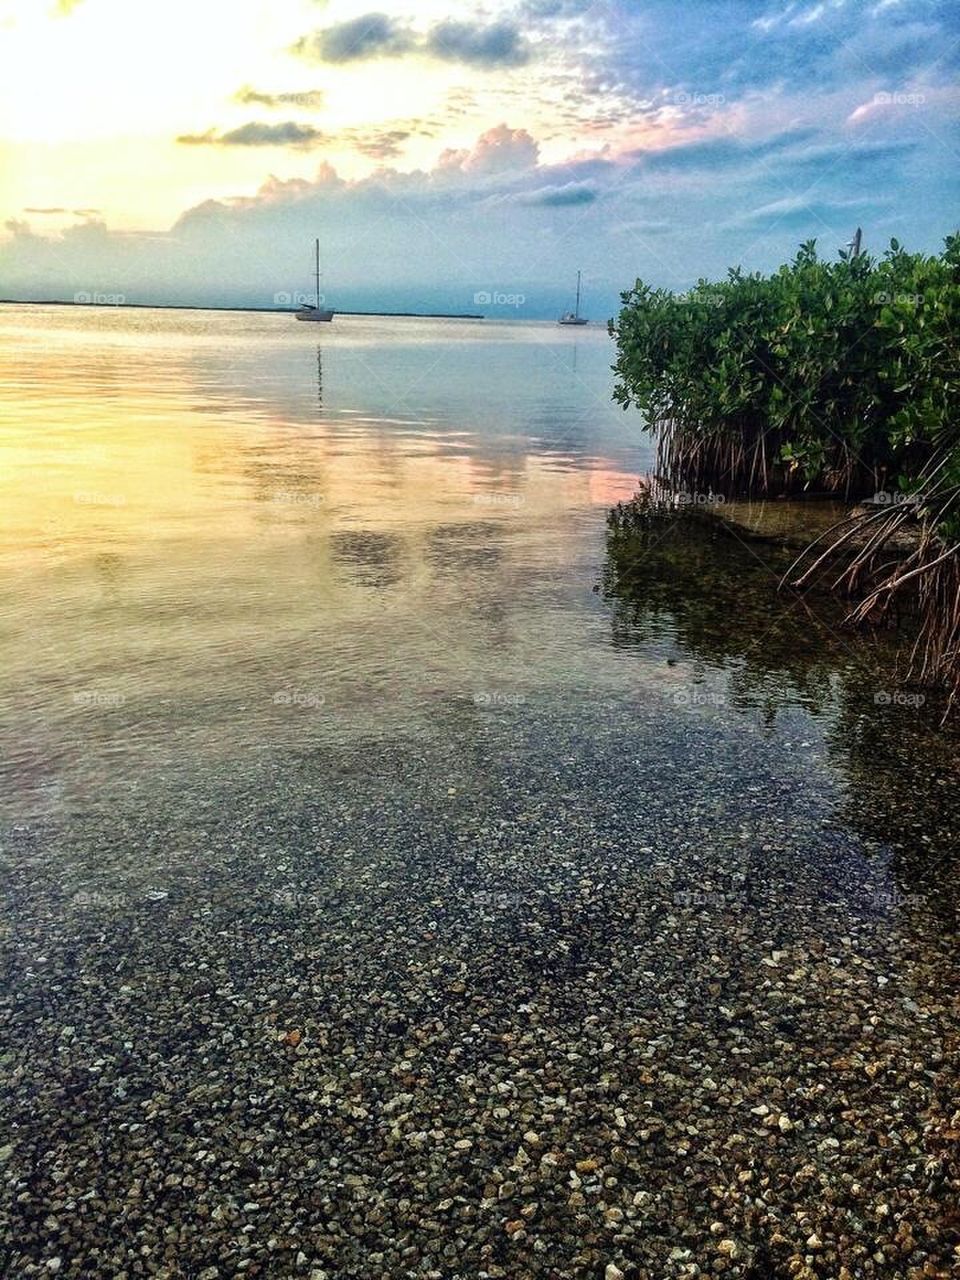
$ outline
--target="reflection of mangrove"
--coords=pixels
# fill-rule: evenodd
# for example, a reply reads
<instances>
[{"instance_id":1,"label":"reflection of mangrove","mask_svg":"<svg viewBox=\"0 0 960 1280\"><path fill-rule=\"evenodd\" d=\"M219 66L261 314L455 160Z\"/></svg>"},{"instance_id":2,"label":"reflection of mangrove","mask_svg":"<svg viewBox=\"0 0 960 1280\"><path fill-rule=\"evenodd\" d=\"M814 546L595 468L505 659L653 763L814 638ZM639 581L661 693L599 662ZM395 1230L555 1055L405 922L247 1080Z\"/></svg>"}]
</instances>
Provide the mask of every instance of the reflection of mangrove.
<instances>
[{"instance_id":1,"label":"reflection of mangrove","mask_svg":"<svg viewBox=\"0 0 960 1280\"><path fill-rule=\"evenodd\" d=\"M503 535L495 522L471 522L462 524L439 525L429 533L425 554L427 561L438 571L454 573L494 567L501 560L501 547L492 544L494 540Z\"/></svg>"},{"instance_id":2,"label":"reflection of mangrove","mask_svg":"<svg viewBox=\"0 0 960 1280\"><path fill-rule=\"evenodd\" d=\"M831 599L778 593L777 586L790 555L776 547L747 545L715 519L698 511L630 506L616 508L610 517L602 592L613 608L613 643L625 647L648 644L662 635L667 620L682 656L727 671L733 705L762 704L771 718L783 700L783 680L804 705L817 710L832 699L835 672L854 661L849 641L840 631L842 612Z\"/></svg>"},{"instance_id":3,"label":"reflection of mangrove","mask_svg":"<svg viewBox=\"0 0 960 1280\"><path fill-rule=\"evenodd\" d=\"M892 848L892 869L900 893L935 895L936 905L948 915L951 932L956 928L956 873L960 848L956 833L960 827L960 789L957 775L960 740L954 730L944 731L939 725L939 712L925 706L899 705L849 679L838 687L838 714L827 738L831 753L841 765L846 778L845 797L838 817L863 835Z\"/></svg>"},{"instance_id":4,"label":"reflection of mangrove","mask_svg":"<svg viewBox=\"0 0 960 1280\"><path fill-rule=\"evenodd\" d=\"M747 545L718 520L701 512L631 504L610 512L602 592L612 611L613 644L622 648L649 648L662 642L665 627L674 639L669 659L711 670L725 683L724 701L733 708L758 708L767 724L791 701L828 720L827 744L846 781L837 821L892 849L892 867L899 894L930 894L945 882L958 857L956 832L960 824L960 799L956 773L960 736L939 728L940 706L931 695L902 693L895 679L895 651L890 635L877 635L870 643L841 629L844 609L831 593L800 596L778 592L779 576L792 553L780 547ZM953 912L953 895L945 890L947 900L937 902L938 909Z\"/></svg>"},{"instance_id":5,"label":"reflection of mangrove","mask_svg":"<svg viewBox=\"0 0 960 1280\"><path fill-rule=\"evenodd\" d=\"M402 540L396 535L366 530L332 533L329 542L331 559L355 585L379 589L395 585L402 578L401 556Z\"/></svg>"}]
</instances>

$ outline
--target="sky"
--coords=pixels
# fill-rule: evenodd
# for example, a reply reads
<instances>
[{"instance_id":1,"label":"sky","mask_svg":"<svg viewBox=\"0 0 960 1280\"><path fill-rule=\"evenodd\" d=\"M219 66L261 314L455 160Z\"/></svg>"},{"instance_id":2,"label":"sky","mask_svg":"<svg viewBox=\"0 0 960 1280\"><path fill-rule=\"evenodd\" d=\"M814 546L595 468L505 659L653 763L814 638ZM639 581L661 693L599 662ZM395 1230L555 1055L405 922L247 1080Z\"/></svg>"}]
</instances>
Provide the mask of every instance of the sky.
<instances>
[{"instance_id":1,"label":"sky","mask_svg":"<svg viewBox=\"0 0 960 1280\"><path fill-rule=\"evenodd\" d=\"M577 269L583 269L585 311L604 319L636 278L679 290L736 266L771 270L810 237L831 257L862 225L866 249L878 252L896 235L908 248L935 252L960 223L960 7L955 0L654 0L506 0L453 6L424 0L0 0L0 298L268 306L294 301L312 288L313 238L321 238L326 304L343 309L449 310L523 319L548 316L571 303Z\"/></svg>"}]
</instances>

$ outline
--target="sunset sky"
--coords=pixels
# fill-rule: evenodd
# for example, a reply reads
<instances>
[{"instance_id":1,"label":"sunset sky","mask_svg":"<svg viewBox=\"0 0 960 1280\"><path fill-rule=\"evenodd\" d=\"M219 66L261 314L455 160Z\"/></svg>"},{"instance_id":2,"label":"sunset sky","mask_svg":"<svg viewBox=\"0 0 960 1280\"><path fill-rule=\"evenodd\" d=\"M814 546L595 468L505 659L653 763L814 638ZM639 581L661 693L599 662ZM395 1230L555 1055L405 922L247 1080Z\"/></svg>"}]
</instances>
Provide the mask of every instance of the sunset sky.
<instances>
[{"instance_id":1,"label":"sunset sky","mask_svg":"<svg viewBox=\"0 0 960 1280\"><path fill-rule=\"evenodd\" d=\"M958 223L960 12L954 0L805 0L776 4L739 0L633 3L543 0L452 6L428 1L383 0L374 8L344 0L0 0L0 297L71 298L78 290L148 301L272 305L276 295L309 287L313 235L323 240L326 297L332 306L474 309L474 294L485 291L514 299L478 308L492 315L544 316L568 300L576 270L582 266L589 309L600 319L636 276L679 289L734 264L769 269L811 236L831 255L862 224L868 249L881 249L894 234L912 248L934 249Z\"/></svg>"}]
</instances>

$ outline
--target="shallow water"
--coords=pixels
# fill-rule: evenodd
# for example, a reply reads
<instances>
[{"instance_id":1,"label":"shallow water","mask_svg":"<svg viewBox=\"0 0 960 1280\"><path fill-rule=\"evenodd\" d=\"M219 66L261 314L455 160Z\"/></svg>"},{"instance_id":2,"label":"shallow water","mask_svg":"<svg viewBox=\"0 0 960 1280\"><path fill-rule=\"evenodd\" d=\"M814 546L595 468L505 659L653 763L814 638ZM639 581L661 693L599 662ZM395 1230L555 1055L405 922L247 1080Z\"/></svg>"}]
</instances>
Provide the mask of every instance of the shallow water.
<instances>
[{"instance_id":1,"label":"shallow water","mask_svg":"<svg viewBox=\"0 0 960 1280\"><path fill-rule=\"evenodd\" d=\"M144 1156L137 1110L161 1067L175 1116L148 1151L180 1168L185 1093L222 1074L242 1094L254 1140L287 1126L290 1106L315 1107L311 1081L290 1070L263 1026L301 1027L310 1070L349 1074L383 1104L382 1063L407 1063L411 1036L439 1037L433 1067L409 1089L417 1128L453 1134L463 1122L463 1066L506 1089L517 1065L477 1048L480 1023L522 1044L544 1087L564 1076L571 1112L516 1124L559 1125L565 1150L604 1143L592 1097L594 1039L623 1044L643 1025L644 1073L670 1066L651 1102L686 1134L682 1113L707 1070L730 1092L731 1121L705 1121L705 1179L737 1141L786 1188L828 1130L810 1101L807 1148L781 1152L766 1133L743 1137L739 1108L773 1095L791 1108L809 1065L859 1052L871 1018L892 1062L935 1061L937 1070L879 1092L857 1067L834 1069L833 1084L862 1119L844 1140L872 1195L892 1197L904 1161L933 1158L935 1139L908 1139L878 1160L870 1134L895 1123L945 1124L957 1077L941 1053L956 1037L956 738L892 682L889 644L851 638L831 602L778 595L779 554L694 522L670 519L638 541L607 529L608 507L630 496L652 456L637 419L610 404L610 342L599 328L571 333L547 325L340 318L322 332L269 315L0 307L0 774L10 975L2 1012L18 1065L10 1112L16 1147L32 1173L26 1214L2 1258L17 1272L61 1253L90 1275L120 1271L104 1252L113 1210L90 1213L66 1241L40 1225L52 1202L86 1194L101 1159L110 1199L137 1185L148 1236L171 1212ZM264 1231L210 1226L202 1177L182 1207L181 1273L253 1250L263 1274L291 1274L301 1263L263 1264L265 1241L312 1196L281 1159L274 1189L229 1191L264 1203ZM657 1276L681 1274L671 1248L711 1257L710 1199L675 1159L689 1138L648 1159L641 1181L666 1197L649 1262ZM583 1224L500 1261L508 1274L589 1274L627 1248L619 1235L600 1250ZM518 1134L498 1118L477 1120L473 1168L428 1174L435 1197L474 1193ZM364 1179L386 1158L384 1133L323 1131L322 1141ZM396 1276L397 1206L387 1204L382 1272L346 1247L335 1274ZM768 1236L747 1214L736 1230L763 1276ZM334 1159L324 1214L352 1219ZM788 997L771 984L770 954L798 965ZM228 1183L238 1138L209 1119ZM434 1274L438 1253L420 1238L409 1274ZM951 1237L932 1226L925 1257L948 1257ZM479 1241L457 1247L463 1274L477 1274ZM631 1115L637 1078L624 1074L620 1099ZM421 1186L406 1165L397 1175L415 1202ZM815 1185L803 1212L829 1201ZM689 1230L674 1220L686 1195Z\"/></svg>"},{"instance_id":2,"label":"shallow water","mask_svg":"<svg viewBox=\"0 0 960 1280\"><path fill-rule=\"evenodd\" d=\"M610 341L600 327L573 334L545 325L341 317L320 335L281 316L78 308L0 307L0 626L3 798L12 822L111 808L157 780L183 789L180 802L291 752L418 740L455 753L479 724L513 725L569 710L634 715L641 738L693 717L722 735L768 730L763 749L781 751L776 721L810 741L807 762L843 788L855 737L876 736L876 767L882 770L888 739L922 740L932 760L949 754L932 713L901 699L879 655L842 632L836 612L817 605L811 625L797 624L798 607L772 590L782 566L771 548L670 537L658 547L655 599L630 609L633 586L622 574L605 595L595 590L607 571L604 523L609 505L630 496L652 456L638 420L611 405ZM706 654L681 620L709 613L714 645ZM852 689L872 730L842 719ZM797 676L798 665L816 667L816 688ZM743 681L750 668L763 669L758 686Z\"/></svg>"},{"instance_id":3,"label":"shallow water","mask_svg":"<svg viewBox=\"0 0 960 1280\"><path fill-rule=\"evenodd\" d=\"M599 329L571 338L557 327L341 318L318 338L282 316L7 308L1 312L2 597L6 792L27 813L102 795L154 768L185 769L194 779L254 752L282 751L285 745L430 732L438 702L474 709L492 700L616 678L616 655L604 642L605 621L591 594L603 546L597 535L606 505L628 494L646 453L639 429L608 403L609 340Z\"/></svg>"}]
</instances>

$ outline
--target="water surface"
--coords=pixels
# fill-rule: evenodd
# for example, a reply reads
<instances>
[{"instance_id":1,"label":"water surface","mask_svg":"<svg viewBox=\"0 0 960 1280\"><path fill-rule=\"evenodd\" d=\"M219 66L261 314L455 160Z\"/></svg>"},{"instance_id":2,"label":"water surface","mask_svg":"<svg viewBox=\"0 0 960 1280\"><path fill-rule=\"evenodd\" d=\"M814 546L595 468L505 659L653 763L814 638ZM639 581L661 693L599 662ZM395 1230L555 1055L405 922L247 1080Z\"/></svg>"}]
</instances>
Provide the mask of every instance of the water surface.
<instances>
[{"instance_id":1,"label":"water surface","mask_svg":"<svg viewBox=\"0 0 960 1280\"><path fill-rule=\"evenodd\" d=\"M637 427L608 403L610 342L599 328L572 337L553 326L340 318L321 335L282 316L9 307L2 310L2 563L7 776L24 814L50 803L94 802L124 785L137 786L151 767L183 772L195 780L255 753L282 752L285 745L431 732L437 706L449 702L472 716L491 699L604 681L617 667L592 593L602 548L597 536L607 504L629 494L646 452ZM606 673L583 647L584 630L596 634Z\"/></svg>"}]
</instances>

